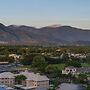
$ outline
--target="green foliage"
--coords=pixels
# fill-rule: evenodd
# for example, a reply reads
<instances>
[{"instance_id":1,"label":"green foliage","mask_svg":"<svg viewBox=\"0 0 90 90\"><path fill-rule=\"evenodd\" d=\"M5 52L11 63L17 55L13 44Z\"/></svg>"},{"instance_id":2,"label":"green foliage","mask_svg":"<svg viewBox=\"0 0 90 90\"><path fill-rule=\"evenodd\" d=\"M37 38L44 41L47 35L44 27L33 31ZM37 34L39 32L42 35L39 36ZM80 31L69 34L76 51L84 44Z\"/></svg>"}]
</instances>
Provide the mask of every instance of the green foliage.
<instances>
[{"instance_id":1,"label":"green foliage","mask_svg":"<svg viewBox=\"0 0 90 90\"><path fill-rule=\"evenodd\" d=\"M24 65L31 65L33 60L33 55L24 55L22 60L19 61Z\"/></svg>"},{"instance_id":2,"label":"green foliage","mask_svg":"<svg viewBox=\"0 0 90 90\"><path fill-rule=\"evenodd\" d=\"M90 63L82 63L82 67L90 67Z\"/></svg>"},{"instance_id":3,"label":"green foliage","mask_svg":"<svg viewBox=\"0 0 90 90\"><path fill-rule=\"evenodd\" d=\"M90 56L87 56L86 61L86 62L90 64Z\"/></svg>"},{"instance_id":4,"label":"green foliage","mask_svg":"<svg viewBox=\"0 0 90 90\"><path fill-rule=\"evenodd\" d=\"M59 70L56 66L50 65L48 65L45 69L46 74L48 74L48 76L52 78L55 77L60 77L61 73L62 73L61 70Z\"/></svg>"},{"instance_id":5,"label":"green foliage","mask_svg":"<svg viewBox=\"0 0 90 90\"><path fill-rule=\"evenodd\" d=\"M77 61L73 60L71 60L65 63L67 67L68 66L72 66L77 67L81 67L81 63Z\"/></svg>"},{"instance_id":6,"label":"green foliage","mask_svg":"<svg viewBox=\"0 0 90 90\"><path fill-rule=\"evenodd\" d=\"M39 55L37 57L36 55L33 59L32 66L32 68L35 68L39 71L44 72L45 70L45 66L46 68L47 64L44 57Z\"/></svg>"},{"instance_id":7,"label":"green foliage","mask_svg":"<svg viewBox=\"0 0 90 90\"><path fill-rule=\"evenodd\" d=\"M67 53L63 53L62 62L64 63L68 61L69 59L68 54Z\"/></svg>"},{"instance_id":8,"label":"green foliage","mask_svg":"<svg viewBox=\"0 0 90 90\"><path fill-rule=\"evenodd\" d=\"M79 83L83 83L86 84L87 82L87 75L85 74L80 74L79 73L78 78Z\"/></svg>"},{"instance_id":9,"label":"green foliage","mask_svg":"<svg viewBox=\"0 0 90 90\"><path fill-rule=\"evenodd\" d=\"M56 66L59 70L63 70L65 66L65 64L53 64L53 66Z\"/></svg>"},{"instance_id":10,"label":"green foliage","mask_svg":"<svg viewBox=\"0 0 90 90\"><path fill-rule=\"evenodd\" d=\"M90 85L88 85L87 88L87 90L90 90Z\"/></svg>"},{"instance_id":11,"label":"green foliage","mask_svg":"<svg viewBox=\"0 0 90 90\"><path fill-rule=\"evenodd\" d=\"M21 82L27 79L26 76L22 75L19 75L15 77L16 82L19 84L23 83Z\"/></svg>"},{"instance_id":12,"label":"green foliage","mask_svg":"<svg viewBox=\"0 0 90 90\"><path fill-rule=\"evenodd\" d=\"M52 84L54 85L52 90L57 90L58 87L60 83L60 80L58 78L54 78L56 79L52 80Z\"/></svg>"},{"instance_id":13,"label":"green foliage","mask_svg":"<svg viewBox=\"0 0 90 90\"><path fill-rule=\"evenodd\" d=\"M13 57L10 57L6 56L4 57L0 57L0 62L6 62L13 63L15 61Z\"/></svg>"}]
</instances>

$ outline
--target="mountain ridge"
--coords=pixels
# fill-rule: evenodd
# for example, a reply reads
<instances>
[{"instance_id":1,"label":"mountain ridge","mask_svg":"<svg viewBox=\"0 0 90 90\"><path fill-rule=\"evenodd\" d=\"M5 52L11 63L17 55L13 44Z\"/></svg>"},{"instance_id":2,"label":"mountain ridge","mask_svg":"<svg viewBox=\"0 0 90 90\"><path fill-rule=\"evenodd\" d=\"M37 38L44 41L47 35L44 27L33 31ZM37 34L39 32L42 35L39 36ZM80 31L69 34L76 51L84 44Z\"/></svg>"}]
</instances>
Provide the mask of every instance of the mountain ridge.
<instances>
[{"instance_id":1,"label":"mountain ridge","mask_svg":"<svg viewBox=\"0 0 90 90\"><path fill-rule=\"evenodd\" d=\"M15 44L15 45L19 44L17 45L25 45L38 44L36 45L41 44L41 45L48 44L63 45L73 45L71 44L75 45L79 44L80 45L90 45L90 30L88 29L82 29L74 27L68 26L57 25L53 26L55 25L49 27L49 26L39 28L28 26L22 25L18 26L16 25L12 25L6 26L1 23L0 24L0 42L4 42L6 42L2 44L7 44L6 43L11 45ZM0 43L1 44L3 43Z\"/></svg>"}]
</instances>

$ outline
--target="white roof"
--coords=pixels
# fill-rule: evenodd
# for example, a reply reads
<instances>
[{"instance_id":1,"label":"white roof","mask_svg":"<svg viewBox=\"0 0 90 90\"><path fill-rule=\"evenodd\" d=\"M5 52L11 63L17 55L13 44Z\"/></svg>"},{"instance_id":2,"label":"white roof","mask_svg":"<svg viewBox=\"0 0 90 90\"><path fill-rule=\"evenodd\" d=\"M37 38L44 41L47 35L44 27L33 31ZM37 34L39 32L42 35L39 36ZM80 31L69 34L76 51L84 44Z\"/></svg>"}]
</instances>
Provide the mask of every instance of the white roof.
<instances>
[{"instance_id":1,"label":"white roof","mask_svg":"<svg viewBox=\"0 0 90 90\"><path fill-rule=\"evenodd\" d=\"M0 73L0 78L15 78L13 73L9 72L2 72L4 73Z\"/></svg>"},{"instance_id":2,"label":"white roof","mask_svg":"<svg viewBox=\"0 0 90 90\"><path fill-rule=\"evenodd\" d=\"M25 75L27 77L27 81L28 80L41 81L49 80L47 76L43 75L41 75L38 73L36 74L32 72L24 71L26 72L22 72L19 74Z\"/></svg>"}]
</instances>

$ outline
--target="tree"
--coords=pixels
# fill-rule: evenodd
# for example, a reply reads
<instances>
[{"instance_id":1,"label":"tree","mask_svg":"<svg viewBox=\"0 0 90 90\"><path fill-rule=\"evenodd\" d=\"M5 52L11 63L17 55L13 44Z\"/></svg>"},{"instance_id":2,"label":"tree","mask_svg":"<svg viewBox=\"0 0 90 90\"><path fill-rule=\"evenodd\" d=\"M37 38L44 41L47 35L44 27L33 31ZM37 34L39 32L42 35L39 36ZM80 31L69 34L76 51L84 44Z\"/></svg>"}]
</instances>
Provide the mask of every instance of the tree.
<instances>
[{"instance_id":1,"label":"tree","mask_svg":"<svg viewBox=\"0 0 90 90\"><path fill-rule=\"evenodd\" d=\"M87 81L87 75L85 74L79 74L78 78L80 83L86 83Z\"/></svg>"},{"instance_id":2,"label":"tree","mask_svg":"<svg viewBox=\"0 0 90 90\"><path fill-rule=\"evenodd\" d=\"M54 78L56 79L52 80L52 84L54 85L52 90L57 90L57 89L60 84L60 80L58 78Z\"/></svg>"},{"instance_id":3,"label":"tree","mask_svg":"<svg viewBox=\"0 0 90 90\"><path fill-rule=\"evenodd\" d=\"M31 64L33 60L33 55L25 55L22 57L24 58L19 61L24 65L31 65Z\"/></svg>"},{"instance_id":4,"label":"tree","mask_svg":"<svg viewBox=\"0 0 90 90\"><path fill-rule=\"evenodd\" d=\"M87 88L87 90L90 90L90 85L88 85Z\"/></svg>"},{"instance_id":5,"label":"tree","mask_svg":"<svg viewBox=\"0 0 90 90\"><path fill-rule=\"evenodd\" d=\"M0 57L0 62L6 62L13 63L15 61L13 57L3 56L5 57Z\"/></svg>"},{"instance_id":6,"label":"tree","mask_svg":"<svg viewBox=\"0 0 90 90\"><path fill-rule=\"evenodd\" d=\"M86 58L86 62L90 64L90 57L89 54Z\"/></svg>"},{"instance_id":7,"label":"tree","mask_svg":"<svg viewBox=\"0 0 90 90\"><path fill-rule=\"evenodd\" d=\"M72 61L69 61L65 63L67 67L68 66L72 66L77 67L81 67L81 63L75 60L70 60Z\"/></svg>"},{"instance_id":8,"label":"tree","mask_svg":"<svg viewBox=\"0 0 90 90\"><path fill-rule=\"evenodd\" d=\"M39 71L44 72L45 70L45 66L46 68L47 64L44 57L39 55L37 56L36 56L33 58L32 67L37 69Z\"/></svg>"},{"instance_id":9,"label":"tree","mask_svg":"<svg viewBox=\"0 0 90 90\"><path fill-rule=\"evenodd\" d=\"M59 70L56 66L50 65L48 65L45 69L46 74L48 74L48 76L52 78L53 77L59 77L61 74L62 73L61 70Z\"/></svg>"},{"instance_id":10,"label":"tree","mask_svg":"<svg viewBox=\"0 0 90 90\"><path fill-rule=\"evenodd\" d=\"M68 61L69 59L69 57L67 53L65 51L62 55L62 62L64 63Z\"/></svg>"},{"instance_id":11,"label":"tree","mask_svg":"<svg viewBox=\"0 0 90 90\"><path fill-rule=\"evenodd\" d=\"M18 84L22 84L24 80L25 81L27 79L26 76L22 75L19 75L15 77L15 79Z\"/></svg>"}]
</instances>

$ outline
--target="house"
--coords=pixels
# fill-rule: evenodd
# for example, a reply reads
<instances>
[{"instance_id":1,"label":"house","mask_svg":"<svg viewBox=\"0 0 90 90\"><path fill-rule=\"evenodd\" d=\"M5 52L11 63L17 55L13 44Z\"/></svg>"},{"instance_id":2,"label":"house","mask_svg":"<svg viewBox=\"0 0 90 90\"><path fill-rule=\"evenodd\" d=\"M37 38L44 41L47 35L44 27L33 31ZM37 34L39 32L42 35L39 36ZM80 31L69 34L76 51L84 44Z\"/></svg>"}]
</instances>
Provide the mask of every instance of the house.
<instances>
[{"instance_id":1,"label":"house","mask_svg":"<svg viewBox=\"0 0 90 90\"><path fill-rule=\"evenodd\" d=\"M62 74L70 74L68 73L75 74L76 72L76 68L72 66L68 66L70 67L66 67L63 71L62 69Z\"/></svg>"},{"instance_id":2,"label":"house","mask_svg":"<svg viewBox=\"0 0 90 90\"><path fill-rule=\"evenodd\" d=\"M7 56L12 57L16 60L23 58L21 56L21 55L14 54L10 54Z\"/></svg>"},{"instance_id":3,"label":"house","mask_svg":"<svg viewBox=\"0 0 90 90\"><path fill-rule=\"evenodd\" d=\"M2 72L4 73L0 73L0 83L7 86L14 86L15 80L14 74L10 72Z\"/></svg>"},{"instance_id":4,"label":"house","mask_svg":"<svg viewBox=\"0 0 90 90\"><path fill-rule=\"evenodd\" d=\"M68 56L71 57L83 59L87 57L87 55L85 54L78 54L72 53L68 53Z\"/></svg>"},{"instance_id":5,"label":"house","mask_svg":"<svg viewBox=\"0 0 90 90\"><path fill-rule=\"evenodd\" d=\"M49 80L45 75L41 75L38 73L34 74L36 73L25 71L26 72L22 72L17 75L22 75L26 76L27 80L26 78L25 82L23 82L21 88L24 90L31 90L33 88L35 90L39 90L37 89L45 90L43 89L47 90L49 87Z\"/></svg>"},{"instance_id":6,"label":"house","mask_svg":"<svg viewBox=\"0 0 90 90\"><path fill-rule=\"evenodd\" d=\"M62 69L62 74L69 74L70 73L74 75L75 74L88 73L90 73L90 67L83 67L79 68L71 66L68 66L70 67L66 67L63 71Z\"/></svg>"}]
</instances>

